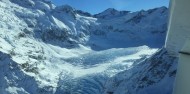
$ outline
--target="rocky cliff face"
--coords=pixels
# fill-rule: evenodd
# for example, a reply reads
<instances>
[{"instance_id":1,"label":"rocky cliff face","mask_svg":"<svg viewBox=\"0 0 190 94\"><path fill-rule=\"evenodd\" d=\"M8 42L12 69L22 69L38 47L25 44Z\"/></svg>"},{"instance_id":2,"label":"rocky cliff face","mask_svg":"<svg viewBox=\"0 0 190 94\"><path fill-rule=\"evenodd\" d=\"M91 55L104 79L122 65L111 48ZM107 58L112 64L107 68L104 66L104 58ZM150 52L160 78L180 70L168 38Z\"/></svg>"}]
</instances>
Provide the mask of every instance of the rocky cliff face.
<instances>
[{"instance_id":1,"label":"rocky cliff face","mask_svg":"<svg viewBox=\"0 0 190 94\"><path fill-rule=\"evenodd\" d=\"M157 52L154 55L147 59L143 60L136 66L126 71L120 73L110 79L105 86L106 88L104 94L109 94L109 92L112 92L112 94L172 94L174 80L175 80L176 71L177 67L176 68L177 64L178 58L170 56L166 50L166 49L163 48L163 49Z\"/></svg>"}]
</instances>

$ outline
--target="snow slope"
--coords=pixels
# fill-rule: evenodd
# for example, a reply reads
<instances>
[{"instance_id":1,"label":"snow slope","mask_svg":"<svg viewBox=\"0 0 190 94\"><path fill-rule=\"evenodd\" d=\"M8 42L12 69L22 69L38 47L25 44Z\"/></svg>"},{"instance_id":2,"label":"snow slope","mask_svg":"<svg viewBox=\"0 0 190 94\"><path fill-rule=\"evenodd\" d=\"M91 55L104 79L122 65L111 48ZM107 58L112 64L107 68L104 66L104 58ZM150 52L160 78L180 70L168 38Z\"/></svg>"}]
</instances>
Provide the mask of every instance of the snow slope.
<instances>
[{"instance_id":1,"label":"snow slope","mask_svg":"<svg viewBox=\"0 0 190 94\"><path fill-rule=\"evenodd\" d=\"M68 5L55 7L51 2L44 0L1 0L0 3L0 60L0 93L3 94L78 94L101 94L107 91L107 85L112 83L105 83L109 78L117 76L116 74L133 68L141 61L149 57L158 50L157 48L161 47L164 43L166 32L166 22L168 10L164 7L153 9L152 10L135 12L119 11L113 9L109 9L97 15L93 15L74 9Z\"/></svg>"}]
</instances>

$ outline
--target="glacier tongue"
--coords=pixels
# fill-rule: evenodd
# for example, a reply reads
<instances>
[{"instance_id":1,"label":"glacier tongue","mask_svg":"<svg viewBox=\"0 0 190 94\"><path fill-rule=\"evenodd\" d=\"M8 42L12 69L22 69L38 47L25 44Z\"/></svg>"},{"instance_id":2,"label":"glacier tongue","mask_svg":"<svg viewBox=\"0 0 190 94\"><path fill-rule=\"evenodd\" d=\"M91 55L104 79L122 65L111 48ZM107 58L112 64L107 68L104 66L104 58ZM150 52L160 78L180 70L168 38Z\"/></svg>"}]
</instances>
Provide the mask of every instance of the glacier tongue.
<instances>
[{"instance_id":1,"label":"glacier tongue","mask_svg":"<svg viewBox=\"0 0 190 94\"><path fill-rule=\"evenodd\" d=\"M122 71L127 70L133 67L134 62L138 63L137 62L144 59L149 57L151 55L157 51L157 49L151 49L146 46L142 46L142 47L131 48L111 49L103 51L97 52L91 52L78 57L77 57L66 59L67 63L63 64L62 67L62 72L61 72L58 84L57 93L76 94L102 94L104 90L103 90L105 82L111 77L116 74Z\"/></svg>"},{"instance_id":2,"label":"glacier tongue","mask_svg":"<svg viewBox=\"0 0 190 94\"><path fill-rule=\"evenodd\" d=\"M48 53L48 51L52 51L46 56L46 60L43 61L43 58L35 57L35 55L29 59L29 62L23 57L21 52L19 57L18 55L12 56L13 61L8 57L4 60L5 55L1 55L2 60L3 60L1 64L9 63L8 59L12 61L14 65L11 64L6 66L2 65L1 66L3 70L7 69L7 71L1 71L0 75L5 75L5 72L14 74L9 76L1 76L2 81L2 87L6 87L3 85L8 85L5 91L0 91L1 92L7 92L12 93L12 89L16 89L16 93L22 92L23 93L45 93L51 94L53 93L58 94L62 93L67 94L102 94L104 85L107 80L114 75L122 71L127 70L133 67L134 63L138 63L138 61L142 60L148 57L157 51L157 49L151 49L147 46L127 48L114 49L110 49L102 51L93 51L88 48L82 46L76 49L62 49L58 47L43 44L45 45L43 49L44 53ZM36 60L32 59L33 58L41 59L36 66ZM12 88L9 85L10 81L14 81ZM26 79L26 81L24 80L19 81L19 79ZM68 54L69 56L64 57L65 54ZM19 77L23 74L23 78ZM15 63L15 61L20 63L21 64ZM3 79L7 80L4 83ZM28 85L31 87L27 89ZM30 78L25 78L28 76ZM14 75L15 71L16 75ZM32 84L37 83L34 85Z\"/></svg>"}]
</instances>

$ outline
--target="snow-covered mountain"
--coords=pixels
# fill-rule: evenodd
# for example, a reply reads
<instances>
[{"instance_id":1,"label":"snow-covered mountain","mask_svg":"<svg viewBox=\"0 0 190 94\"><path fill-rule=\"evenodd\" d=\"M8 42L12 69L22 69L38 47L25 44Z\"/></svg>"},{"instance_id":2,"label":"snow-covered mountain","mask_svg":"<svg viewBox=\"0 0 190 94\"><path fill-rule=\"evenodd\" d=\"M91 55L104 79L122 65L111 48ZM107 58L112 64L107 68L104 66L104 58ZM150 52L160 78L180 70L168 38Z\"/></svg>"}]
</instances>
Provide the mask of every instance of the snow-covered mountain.
<instances>
[{"instance_id":1,"label":"snow-covered mountain","mask_svg":"<svg viewBox=\"0 0 190 94\"><path fill-rule=\"evenodd\" d=\"M120 11L113 9L108 9L101 13L94 15L73 8L67 5L61 6L56 6L49 1L45 0L0 0L0 62L0 93L3 94L101 94L105 93L112 94L135 94L138 92L147 92L151 89L159 90L162 85L167 84L163 82L174 78L173 66L169 60L176 60L166 55L164 50L157 54L153 55L164 43L166 32L167 16L168 12L167 8L163 7L153 9L145 11L144 10L136 12ZM166 92L170 92L172 87L170 87L162 94L169 94ZM161 76L154 76L158 73ZM167 58L166 61L161 58ZM172 84L172 79L171 82L166 82ZM173 76L166 76L170 74ZM130 80L129 82L125 80Z\"/></svg>"}]
</instances>

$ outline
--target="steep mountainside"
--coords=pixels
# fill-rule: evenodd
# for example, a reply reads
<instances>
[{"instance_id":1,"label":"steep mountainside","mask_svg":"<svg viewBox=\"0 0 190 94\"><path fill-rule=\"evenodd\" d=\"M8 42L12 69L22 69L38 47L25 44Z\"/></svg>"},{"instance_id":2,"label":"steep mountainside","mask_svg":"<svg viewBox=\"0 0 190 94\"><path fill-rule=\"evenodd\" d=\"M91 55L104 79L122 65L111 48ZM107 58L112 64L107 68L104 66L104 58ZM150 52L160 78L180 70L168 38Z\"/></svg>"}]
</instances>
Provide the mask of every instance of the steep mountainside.
<instances>
[{"instance_id":1,"label":"steep mountainside","mask_svg":"<svg viewBox=\"0 0 190 94\"><path fill-rule=\"evenodd\" d=\"M104 94L109 94L109 92L112 92L112 94L172 94L173 85L175 78L176 73L177 65L178 58L170 56L167 51L163 48L155 54L149 58L141 61L142 62L138 62L139 64L128 70L120 73L113 77L109 80L106 82Z\"/></svg>"},{"instance_id":2,"label":"steep mountainside","mask_svg":"<svg viewBox=\"0 0 190 94\"><path fill-rule=\"evenodd\" d=\"M94 15L89 14L89 13L74 9L67 5L57 7L47 0L0 0L0 69L0 93L3 94L99 94L116 91L116 94L123 94L117 91L124 89L115 89L122 84L112 87L108 87L118 81L121 83L125 83L124 79L129 79L122 75L138 66L143 70L145 67L152 66L141 62L156 52L164 43L166 32L166 22L168 10L164 7L157 8L146 11L131 12L127 11L118 11L114 9L108 9L101 13ZM137 88L133 91L129 90L129 93L139 90L141 82L135 79L140 75L136 74L130 79L136 81L132 84L126 83L127 89L131 84ZM159 80L154 80L155 84L164 78L163 75L167 74L169 68L166 68L161 76L154 79L161 79ZM164 62L163 65L152 67L156 70L163 66L171 63ZM150 72L148 70L144 70L144 76ZM151 77L155 74L150 74L145 80ZM120 80L111 81L116 78L119 76ZM143 87L147 85L152 86L146 83L146 80ZM151 59L144 61L145 62L151 62ZM142 68L139 64L144 66ZM134 70L135 73L138 70ZM138 84L137 86L133 84Z\"/></svg>"}]
</instances>

